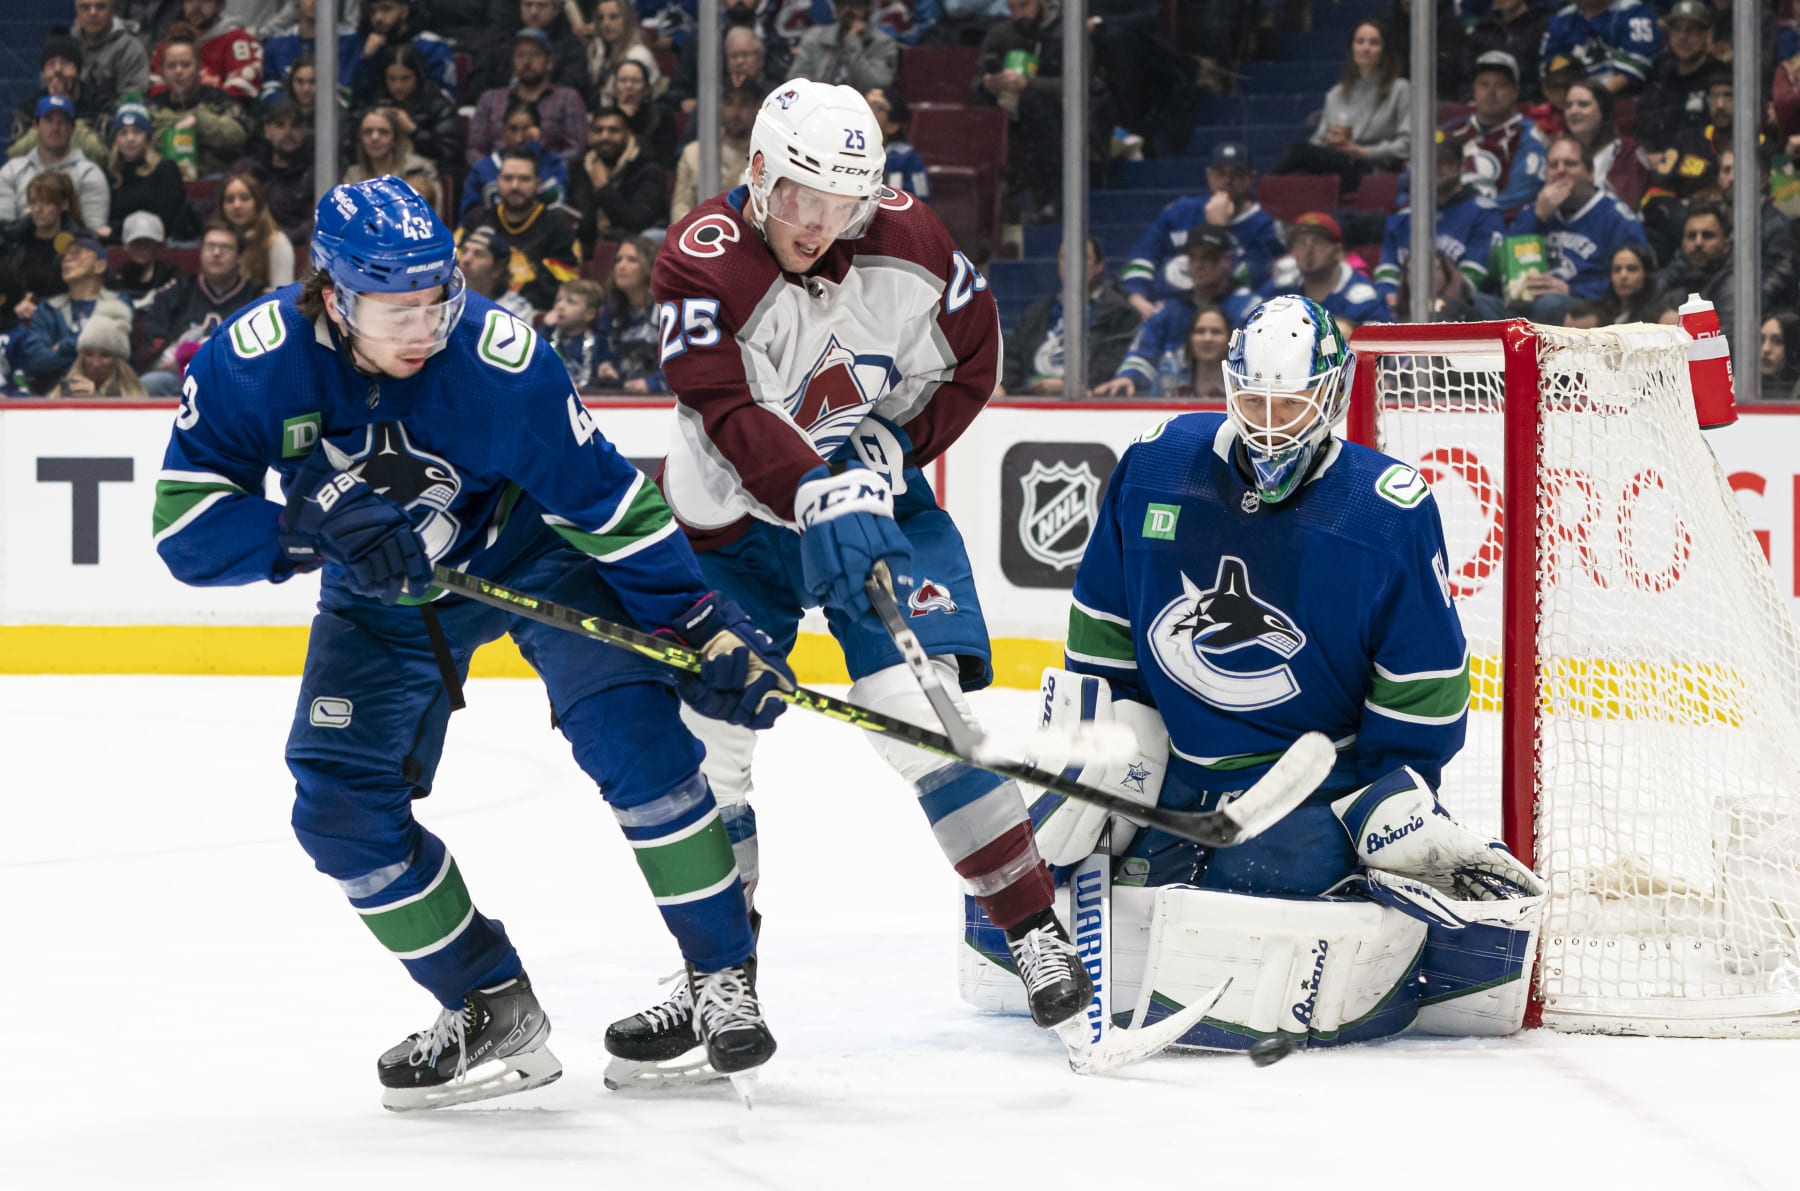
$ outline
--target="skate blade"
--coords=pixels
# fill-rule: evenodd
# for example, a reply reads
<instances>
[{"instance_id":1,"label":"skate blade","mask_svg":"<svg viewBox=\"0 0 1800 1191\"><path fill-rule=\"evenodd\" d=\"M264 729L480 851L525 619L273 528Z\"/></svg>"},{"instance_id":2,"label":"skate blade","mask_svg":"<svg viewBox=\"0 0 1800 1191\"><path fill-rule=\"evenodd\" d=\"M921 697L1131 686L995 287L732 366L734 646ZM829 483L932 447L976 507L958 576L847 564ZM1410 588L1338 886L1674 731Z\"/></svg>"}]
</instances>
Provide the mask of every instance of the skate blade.
<instances>
[{"instance_id":1,"label":"skate blade","mask_svg":"<svg viewBox=\"0 0 1800 1191\"><path fill-rule=\"evenodd\" d=\"M746 1110L754 1108L754 1095L757 1085L760 1067L733 1073L727 1077Z\"/></svg>"},{"instance_id":2,"label":"skate blade","mask_svg":"<svg viewBox=\"0 0 1800 1191\"><path fill-rule=\"evenodd\" d=\"M1154 1025L1138 1028L1110 1028L1104 1032L1101 1042L1096 1045L1088 1043L1088 1027L1085 1017L1078 1017L1057 1027L1057 1032L1068 1048L1070 1067L1075 1073L1085 1075L1104 1075L1159 1054L1193 1028L1222 997L1232 982L1228 979L1211 992Z\"/></svg>"},{"instance_id":3,"label":"skate blade","mask_svg":"<svg viewBox=\"0 0 1800 1191\"><path fill-rule=\"evenodd\" d=\"M500 1060L490 1060L467 1072L461 1080L431 1088L385 1090L382 1101L384 1108L398 1112L443 1108L530 1090L554 1082L563 1074L562 1064L548 1048L540 1048Z\"/></svg>"},{"instance_id":4,"label":"skate blade","mask_svg":"<svg viewBox=\"0 0 1800 1191\"><path fill-rule=\"evenodd\" d=\"M675 1059L660 1061L637 1061L616 1057L611 1058L603 1076L604 1087L616 1091L662 1089L710 1084L728 1078L710 1066L703 1047L697 1048Z\"/></svg>"}]
</instances>

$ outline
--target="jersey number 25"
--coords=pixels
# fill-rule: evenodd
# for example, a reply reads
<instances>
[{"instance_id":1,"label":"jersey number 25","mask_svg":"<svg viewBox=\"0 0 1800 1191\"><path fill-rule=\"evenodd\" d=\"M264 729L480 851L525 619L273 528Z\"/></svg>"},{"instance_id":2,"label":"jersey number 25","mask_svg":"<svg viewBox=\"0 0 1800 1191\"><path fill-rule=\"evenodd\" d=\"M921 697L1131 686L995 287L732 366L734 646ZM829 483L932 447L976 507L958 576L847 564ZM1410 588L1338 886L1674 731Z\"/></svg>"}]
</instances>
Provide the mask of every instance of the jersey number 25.
<instances>
[{"instance_id":1,"label":"jersey number 25","mask_svg":"<svg viewBox=\"0 0 1800 1191\"><path fill-rule=\"evenodd\" d=\"M720 341L720 333L716 321L720 305L719 300L689 298L678 303L670 301L659 304L658 313L661 335L660 363L664 365L691 347L712 346Z\"/></svg>"}]
</instances>

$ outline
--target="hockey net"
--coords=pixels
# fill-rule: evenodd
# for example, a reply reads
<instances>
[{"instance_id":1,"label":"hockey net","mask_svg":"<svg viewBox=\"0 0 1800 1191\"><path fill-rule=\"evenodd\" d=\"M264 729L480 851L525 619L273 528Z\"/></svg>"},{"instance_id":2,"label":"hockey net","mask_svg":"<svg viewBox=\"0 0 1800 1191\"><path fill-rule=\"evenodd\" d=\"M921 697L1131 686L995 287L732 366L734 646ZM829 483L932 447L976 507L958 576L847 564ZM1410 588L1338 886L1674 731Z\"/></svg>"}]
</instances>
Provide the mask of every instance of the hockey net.
<instances>
[{"instance_id":1,"label":"hockey net","mask_svg":"<svg viewBox=\"0 0 1800 1191\"><path fill-rule=\"evenodd\" d=\"M1544 1025L1577 1031L1694 1036L1800 1035L1800 637L1735 497L1695 421L1682 332L1646 325L1571 332L1521 322L1364 327L1353 338L1358 357L1348 434L1417 466L1433 487L1447 537L1446 577L1470 642L1472 690L1468 744L1445 772L1441 799L1454 816L1503 838L1550 883L1532 999Z\"/></svg>"}]
</instances>

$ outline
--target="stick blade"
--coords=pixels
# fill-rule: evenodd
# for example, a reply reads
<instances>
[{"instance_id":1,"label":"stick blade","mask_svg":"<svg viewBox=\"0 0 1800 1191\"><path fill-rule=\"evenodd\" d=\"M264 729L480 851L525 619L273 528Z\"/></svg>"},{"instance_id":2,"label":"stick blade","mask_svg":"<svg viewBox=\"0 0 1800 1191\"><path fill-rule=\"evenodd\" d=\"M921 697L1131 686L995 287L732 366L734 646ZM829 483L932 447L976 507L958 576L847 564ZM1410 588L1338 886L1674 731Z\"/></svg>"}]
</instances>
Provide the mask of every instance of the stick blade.
<instances>
[{"instance_id":1,"label":"stick blade","mask_svg":"<svg viewBox=\"0 0 1800 1191\"><path fill-rule=\"evenodd\" d=\"M1109 1028L1098 1045L1077 1049L1071 1045L1070 1066L1079 1075L1105 1075L1159 1054L1196 1026L1223 996L1232 983L1229 978L1220 985L1174 1014L1152 1025L1138 1028Z\"/></svg>"},{"instance_id":2,"label":"stick blade","mask_svg":"<svg viewBox=\"0 0 1800 1191\"><path fill-rule=\"evenodd\" d=\"M1302 735L1271 768L1268 773L1237 799L1220 808L1238 828L1237 842L1254 838L1282 819L1314 792L1330 772L1336 761L1336 749L1328 737L1318 732L1309 732Z\"/></svg>"}]
</instances>

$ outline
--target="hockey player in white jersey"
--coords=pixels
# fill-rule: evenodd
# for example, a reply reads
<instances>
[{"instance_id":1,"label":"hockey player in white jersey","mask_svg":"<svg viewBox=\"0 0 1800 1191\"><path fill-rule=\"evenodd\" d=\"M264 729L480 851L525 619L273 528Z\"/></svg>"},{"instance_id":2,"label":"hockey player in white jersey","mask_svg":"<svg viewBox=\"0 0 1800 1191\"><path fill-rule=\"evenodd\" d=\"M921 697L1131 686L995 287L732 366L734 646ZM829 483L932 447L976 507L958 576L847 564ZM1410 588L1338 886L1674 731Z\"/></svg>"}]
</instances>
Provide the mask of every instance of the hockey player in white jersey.
<instances>
[{"instance_id":1,"label":"hockey player in white jersey","mask_svg":"<svg viewBox=\"0 0 1800 1191\"><path fill-rule=\"evenodd\" d=\"M1113 821L1115 940L1149 921L1149 953L1139 961L1137 1015L1142 1026L1231 979L1230 989L1183 1043L1225 1049L1341 1044L1392 1034L1415 1023L1446 1032L1502 1032L1518 1028L1543 884L1500 845L1456 824L1435 797L1443 766L1462 747L1470 688L1468 650L1446 581L1443 531L1426 481L1411 467L1331 435L1347 404L1353 357L1333 320L1317 303L1292 294L1263 302L1234 336L1226 364L1227 414L1181 414L1133 443L1114 472L1074 587L1065 665L1044 680L1053 717L1115 719L1136 731L1142 755L1122 766L1090 765L1081 780L1158 806L1209 810L1256 780L1304 731L1321 730L1338 745L1337 766L1312 797L1261 837L1220 852ZM1035 809L1039 847L1054 865L1077 863L1093 852L1109 816L1079 803L1045 799ZM1131 976L1120 965L1111 974L1114 1005Z\"/></svg>"},{"instance_id":2,"label":"hockey player in white jersey","mask_svg":"<svg viewBox=\"0 0 1800 1191\"><path fill-rule=\"evenodd\" d=\"M745 184L700 206L671 228L652 277L662 330L662 363L679 415L662 485L710 583L742 604L783 649L793 646L804 609L820 606L845 655L854 701L929 726L937 720L870 605L863 585L877 563L886 563L911 627L954 691L978 689L992 681L988 636L960 534L920 470L960 436L994 390L1002 354L997 310L986 283L926 205L883 186L883 138L866 102L853 89L794 79L767 97L753 129ZM1037 1024L1054 1027L1088 1004L1092 987L1051 907L1052 889L1015 782L872 736L882 757L912 785L941 849L971 893L1001 928ZM755 819L749 803L753 734L693 722L748 887L758 873ZM639 1064L677 1059L694 1045L684 988L668 1002L614 1025L607 1037L615 1081L647 1075Z\"/></svg>"}]
</instances>

